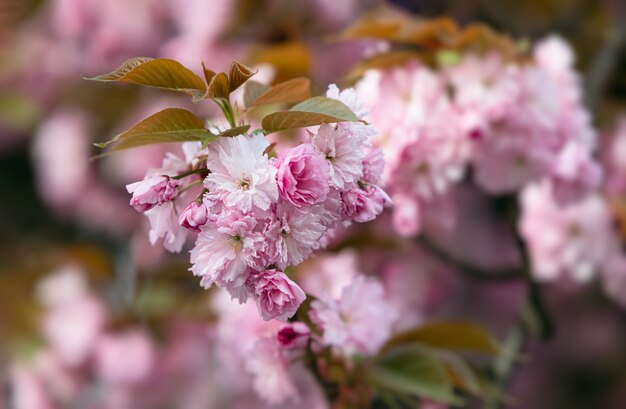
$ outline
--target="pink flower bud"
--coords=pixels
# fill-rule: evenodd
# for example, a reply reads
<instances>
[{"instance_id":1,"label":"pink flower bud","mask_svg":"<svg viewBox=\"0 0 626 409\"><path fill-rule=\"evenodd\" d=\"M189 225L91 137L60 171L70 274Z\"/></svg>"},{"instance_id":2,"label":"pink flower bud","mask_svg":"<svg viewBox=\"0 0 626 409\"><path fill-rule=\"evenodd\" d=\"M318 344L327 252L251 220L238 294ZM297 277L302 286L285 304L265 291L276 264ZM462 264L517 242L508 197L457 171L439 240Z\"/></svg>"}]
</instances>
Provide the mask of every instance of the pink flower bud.
<instances>
[{"instance_id":1,"label":"pink flower bud","mask_svg":"<svg viewBox=\"0 0 626 409\"><path fill-rule=\"evenodd\" d=\"M141 181L130 184L126 186L129 193L134 194L130 201L130 205L140 212L144 212L156 206L172 200L176 197L178 193L177 189L179 181L163 175L147 177Z\"/></svg>"},{"instance_id":2,"label":"pink flower bud","mask_svg":"<svg viewBox=\"0 0 626 409\"><path fill-rule=\"evenodd\" d=\"M268 321L272 319L286 320L294 315L301 303L305 300L306 296L302 289L294 282L287 277L283 272L271 269L256 273L251 278L251 285L257 297L257 306L261 315L264 320Z\"/></svg>"},{"instance_id":3,"label":"pink flower bud","mask_svg":"<svg viewBox=\"0 0 626 409\"><path fill-rule=\"evenodd\" d=\"M304 324L300 322L295 322L295 323L287 325L283 327L279 330L277 334L277 338L279 342L283 347L291 349L292 348L303 348L306 344L307 341L310 335L310 331L308 327Z\"/></svg>"},{"instance_id":4,"label":"pink flower bud","mask_svg":"<svg viewBox=\"0 0 626 409\"><path fill-rule=\"evenodd\" d=\"M208 219L208 213L206 208L204 204L194 201L189 203L186 207L181 213L179 217L179 224L189 230L196 232L200 232L200 227L206 224Z\"/></svg>"}]
</instances>

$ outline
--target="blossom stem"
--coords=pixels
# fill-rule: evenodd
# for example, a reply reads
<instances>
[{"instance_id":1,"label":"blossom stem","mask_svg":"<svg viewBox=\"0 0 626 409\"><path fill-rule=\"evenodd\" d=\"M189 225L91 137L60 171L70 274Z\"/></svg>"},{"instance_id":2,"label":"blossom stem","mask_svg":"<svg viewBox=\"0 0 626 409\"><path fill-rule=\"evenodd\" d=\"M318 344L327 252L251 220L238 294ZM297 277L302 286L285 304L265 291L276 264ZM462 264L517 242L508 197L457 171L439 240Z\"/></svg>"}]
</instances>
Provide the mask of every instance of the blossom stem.
<instances>
[{"instance_id":1,"label":"blossom stem","mask_svg":"<svg viewBox=\"0 0 626 409\"><path fill-rule=\"evenodd\" d=\"M182 193L189 189L202 183L203 181L198 179L183 187L183 188L179 190L179 193Z\"/></svg>"},{"instance_id":2,"label":"blossom stem","mask_svg":"<svg viewBox=\"0 0 626 409\"><path fill-rule=\"evenodd\" d=\"M495 281L502 281L522 279L524 275L520 269L516 268L486 271L478 268L451 255L432 241L422 235L416 241L423 247L443 261L453 266L461 273L471 278L480 280Z\"/></svg>"},{"instance_id":3,"label":"blossom stem","mask_svg":"<svg viewBox=\"0 0 626 409\"><path fill-rule=\"evenodd\" d=\"M528 293L527 298L519 313L516 324L511 329L505 343L504 353L494 364L495 385L499 390L504 391L509 383L515 369L516 364L533 334L537 334L544 340L550 339L554 332L554 325L545 305L540 285L532 278L532 267L526 246L521 237L515 233L515 239L522 258L521 272L527 283ZM501 407L502 399L495 398L486 403L486 409L497 409Z\"/></svg>"},{"instance_id":4,"label":"blossom stem","mask_svg":"<svg viewBox=\"0 0 626 409\"><path fill-rule=\"evenodd\" d=\"M221 99L214 98L213 100L216 104L221 109L231 128L236 127L236 123L235 116L232 107L229 100L221 98Z\"/></svg>"},{"instance_id":5,"label":"blossom stem","mask_svg":"<svg viewBox=\"0 0 626 409\"><path fill-rule=\"evenodd\" d=\"M201 169L198 169L190 170L186 172L180 174L176 176L171 177L171 179L178 180L179 180L191 175L196 174L206 173L207 171L206 167Z\"/></svg>"}]
</instances>

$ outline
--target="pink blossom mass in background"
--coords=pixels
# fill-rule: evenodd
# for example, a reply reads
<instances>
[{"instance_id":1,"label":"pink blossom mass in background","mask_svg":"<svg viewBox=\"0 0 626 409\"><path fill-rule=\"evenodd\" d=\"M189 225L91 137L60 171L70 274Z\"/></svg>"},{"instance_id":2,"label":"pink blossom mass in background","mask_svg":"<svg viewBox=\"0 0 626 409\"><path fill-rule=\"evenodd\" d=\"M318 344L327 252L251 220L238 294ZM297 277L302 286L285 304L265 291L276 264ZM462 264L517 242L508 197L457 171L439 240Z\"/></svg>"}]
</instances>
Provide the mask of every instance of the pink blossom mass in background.
<instances>
[{"instance_id":1,"label":"pink blossom mass in background","mask_svg":"<svg viewBox=\"0 0 626 409\"><path fill-rule=\"evenodd\" d=\"M0 211L0 409L289 409L443 409L447 408L620 409L626 407L626 27L626 5L619 1L497 0L438 1L216 0L5 0L0 3L0 181L5 188Z\"/></svg>"}]
</instances>

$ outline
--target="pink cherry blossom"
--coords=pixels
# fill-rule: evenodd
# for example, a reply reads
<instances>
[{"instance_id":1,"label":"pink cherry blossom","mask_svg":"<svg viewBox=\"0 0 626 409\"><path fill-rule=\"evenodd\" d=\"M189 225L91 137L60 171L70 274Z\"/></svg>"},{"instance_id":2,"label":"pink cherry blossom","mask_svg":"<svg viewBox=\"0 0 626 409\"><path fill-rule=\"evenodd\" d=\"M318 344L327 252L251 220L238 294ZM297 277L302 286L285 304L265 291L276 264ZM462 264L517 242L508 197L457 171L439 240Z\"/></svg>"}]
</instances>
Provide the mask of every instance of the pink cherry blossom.
<instances>
[{"instance_id":1,"label":"pink cherry blossom","mask_svg":"<svg viewBox=\"0 0 626 409\"><path fill-rule=\"evenodd\" d=\"M409 195L399 194L394 196L394 202L393 223L394 227L399 234L406 237L416 236L422 230L422 220L423 206L419 200Z\"/></svg>"},{"instance_id":2,"label":"pink cherry blossom","mask_svg":"<svg viewBox=\"0 0 626 409\"><path fill-rule=\"evenodd\" d=\"M201 285L205 288L209 288L214 282L218 287L227 288L233 288L241 286L246 282L249 274L247 260L254 251L259 239L260 234L253 231L257 221L251 216L242 214L238 212L232 212L223 215L215 224L206 224L198 236L194 247L191 251L191 270L195 276L201 276Z\"/></svg>"},{"instance_id":3,"label":"pink cherry blossom","mask_svg":"<svg viewBox=\"0 0 626 409\"><path fill-rule=\"evenodd\" d=\"M346 355L352 355L356 353L367 355L374 354L391 335L391 328L397 316L396 310L385 298L384 289L380 283L372 279L368 279L363 276L358 276L351 284L344 288L339 299L334 299L327 295L311 303L311 318L323 331L322 339L325 345L333 346Z\"/></svg>"},{"instance_id":4,"label":"pink cherry blossom","mask_svg":"<svg viewBox=\"0 0 626 409\"><path fill-rule=\"evenodd\" d=\"M518 70L515 66L506 64L497 52L482 56L467 54L458 65L451 67L447 73L451 84L454 88L454 102L459 108L463 116L475 114L480 118L484 118L487 122L499 120L516 108L515 103L522 92L517 78Z\"/></svg>"},{"instance_id":5,"label":"pink cherry blossom","mask_svg":"<svg viewBox=\"0 0 626 409\"><path fill-rule=\"evenodd\" d=\"M279 191L282 198L297 207L309 206L324 202L329 191L329 165L320 152L316 151L313 145L306 143L293 148L284 150L280 153L276 165L278 170L276 175Z\"/></svg>"},{"instance_id":6,"label":"pink cherry blossom","mask_svg":"<svg viewBox=\"0 0 626 409\"><path fill-rule=\"evenodd\" d=\"M592 192L600 186L602 175L602 170L599 164L592 159L591 153L577 142L571 141L560 152L553 169L551 177L554 195L556 200L563 204L574 202L584 197L588 194Z\"/></svg>"},{"instance_id":7,"label":"pink cherry blossom","mask_svg":"<svg viewBox=\"0 0 626 409\"><path fill-rule=\"evenodd\" d=\"M127 191L133 195L131 199L130 203L138 212L145 212L156 206L172 200L177 196L178 192L177 188L179 184L179 181L164 175L146 177L144 180L127 185Z\"/></svg>"},{"instance_id":8,"label":"pink cherry blossom","mask_svg":"<svg viewBox=\"0 0 626 409\"><path fill-rule=\"evenodd\" d=\"M335 99L340 101L350 108L355 115L360 119L364 119L369 113L369 111L363 102L362 102L357 93L353 88L349 88L342 90L339 89L336 84L330 84L327 90L326 95L328 98Z\"/></svg>"},{"instance_id":9,"label":"pink cherry blossom","mask_svg":"<svg viewBox=\"0 0 626 409\"><path fill-rule=\"evenodd\" d=\"M318 249L320 245L319 241L327 229L322 223L322 218L320 213L315 209L306 212L302 212L295 208L283 205L279 205L276 210L276 219L271 225L267 233L276 238L275 244L277 259L276 263L279 268L284 270L287 266L299 264L307 258L314 250Z\"/></svg>"},{"instance_id":10,"label":"pink cherry blossom","mask_svg":"<svg viewBox=\"0 0 626 409\"><path fill-rule=\"evenodd\" d=\"M258 339L252 348L251 352L246 362L246 369L254 376L254 388L259 396L272 405L277 405L289 401L293 403L299 402L299 394L296 386L290 373L290 365L289 358L281 344L276 337L266 336Z\"/></svg>"},{"instance_id":11,"label":"pink cherry blossom","mask_svg":"<svg viewBox=\"0 0 626 409\"><path fill-rule=\"evenodd\" d=\"M253 273L248 280L253 292L257 298L257 306L261 315L264 320L278 319L284 321L293 316L296 312L301 303L305 300L306 296L300 287L286 276L283 272L275 270L267 270Z\"/></svg>"},{"instance_id":12,"label":"pink cherry blossom","mask_svg":"<svg viewBox=\"0 0 626 409\"><path fill-rule=\"evenodd\" d=\"M538 185L531 185L522 192L521 200L523 213L519 222L520 233L528 245L535 277L542 281L552 281L562 276L569 277L576 281L583 282L590 280L609 256L613 254L618 244L612 224L610 211L605 201L598 195L589 195L584 199L563 208L555 201L549 182Z\"/></svg>"},{"instance_id":13,"label":"pink cherry blossom","mask_svg":"<svg viewBox=\"0 0 626 409\"><path fill-rule=\"evenodd\" d=\"M298 268L299 274L299 281L306 292L319 298L322 294L326 293L335 298L339 298L341 294L342 289L351 283L360 272L358 265L358 253L352 249L345 249L338 253L319 253L313 258L304 263Z\"/></svg>"},{"instance_id":14,"label":"pink cherry blossom","mask_svg":"<svg viewBox=\"0 0 626 409\"><path fill-rule=\"evenodd\" d=\"M181 212L178 220L179 224L189 230L195 232L199 232L201 231L200 227L206 224L208 220L207 207L202 203L198 203L197 200L189 203L185 209Z\"/></svg>"},{"instance_id":15,"label":"pink cherry blossom","mask_svg":"<svg viewBox=\"0 0 626 409\"><path fill-rule=\"evenodd\" d=\"M391 200L383 190L377 186L365 185L362 187L357 185L342 194L343 214L346 219L350 219L356 222L364 223L375 219L382 212L384 207L392 202Z\"/></svg>"},{"instance_id":16,"label":"pink cherry blossom","mask_svg":"<svg viewBox=\"0 0 626 409\"><path fill-rule=\"evenodd\" d=\"M277 169L269 163L268 157L263 151L270 145L262 134L255 134L250 136L242 135L231 138L220 138L214 143L209 146L207 165L211 173L205 178L204 185L208 189L207 198L211 200L222 200L226 206L237 208L244 212L248 212L255 208L262 210L268 210L271 204L278 200L278 187L276 181Z\"/></svg>"},{"instance_id":17,"label":"pink cherry blossom","mask_svg":"<svg viewBox=\"0 0 626 409\"><path fill-rule=\"evenodd\" d=\"M147 380L156 362L156 354L155 347L144 332L137 330L131 330L126 332L117 334L107 334L99 341L96 347L95 356L97 371L100 377L106 382L117 384L133 385Z\"/></svg>"},{"instance_id":18,"label":"pink cherry blossom","mask_svg":"<svg viewBox=\"0 0 626 409\"><path fill-rule=\"evenodd\" d=\"M100 301L91 295L86 294L82 297L73 298L53 307L46 312L42 323L43 331L48 341L64 363L69 366L76 366L82 364L92 352L93 347L104 327L107 317L104 307Z\"/></svg>"},{"instance_id":19,"label":"pink cherry blossom","mask_svg":"<svg viewBox=\"0 0 626 409\"><path fill-rule=\"evenodd\" d=\"M310 141L316 149L320 152L330 165L329 172L332 185L337 188L342 189L348 185L355 183L362 176L363 168L363 152L361 149L362 140L351 133L350 129L327 124L322 124L314 135L312 135Z\"/></svg>"},{"instance_id":20,"label":"pink cherry blossom","mask_svg":"<svg viewBox=\"0 0 626 409\"><path fill-rule=\"evenodd\" d=\"M145 212L150 222L149 241L154 246L161 238L163 241L163 245L169 252L177 253L181 251L187 237L187 230L179 225L177 211L175 203L171 201L159 206L157 206Z\"/></svg>"},{"instance_id":21,"label":"pink cherry blossom","mask_svg":"<svg viewBox=\"0 0 626 409\"><path fill-rule=\"evenodd\" d=\"M553 152L549 149L537 138L533 140L529 135L521 133L516 136L510 136L517 131L504 129L495 137L500 139L499 143L489 139L483 142L480 152L476 154L474 162L475 181L482 189L491 194L499 194L510 193L522 188L529 183L538 180L549 172L550 166L555 159ZM509 135L507 139L503 138L504 135Z\"/></svg>"}]
</instances>

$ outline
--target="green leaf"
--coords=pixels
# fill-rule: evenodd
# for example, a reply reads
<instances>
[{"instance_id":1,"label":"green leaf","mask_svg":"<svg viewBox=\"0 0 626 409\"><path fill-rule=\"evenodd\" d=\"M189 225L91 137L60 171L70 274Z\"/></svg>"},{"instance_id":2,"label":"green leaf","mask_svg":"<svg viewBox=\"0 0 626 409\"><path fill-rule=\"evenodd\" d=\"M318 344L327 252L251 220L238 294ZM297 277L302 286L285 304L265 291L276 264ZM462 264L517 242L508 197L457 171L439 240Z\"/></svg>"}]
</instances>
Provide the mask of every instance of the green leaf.
<instances>
[{"instance_id":1,"label":"green leaf","mask_svg":"<svg viewBox=\"0 0 626 409\"><path fill-rule=\"evenodd\" d=\"M250 80L245 84L243 98L245 107L251 107L255 100L266 91L270 88L269 86L253 80Z\"/></svg>"},{"instance_id":2,"label":"green leaf","mask_svg":"<svg viewBox=\"0 0 626 409\"><path fill-rule=\"evenodd\" d=\"M257 72L243 64L237 62L233 62L230 67L229 73L228 75L229 91L233 92L243 84L251 77Z\"/></svg>"},{"instance_id":3,"label":"green leaf","mask_svg":"<svg viewBox=\"0 0 626 409\"><path fill-rule=\"evenodd\" d=\"M439 351L438 354L444 363L450 379L453 385L458 388L478 396L482 396L483 395L480 381L475 371L467 360L463 357L448 351Z\"/></svg>"},{"instance_id":4,"label":"green leaf","mask_svg":"<svg viewBox=\"0 0 626 409\"><path fill-rule=\"evenodd\" d=\"M295 78L290 80L277 84L264 92L255 99L250 106L256 106L265 104L282 103L293 103L302 101L310 98L310 80L306 78Z\"/></svg>"},{"instance_id":5,"label":"green leaf","mask_svg":"<svg viewBox=\"0 0 626 409\"><path fill-rule=\"evenodd\" d=\"M500 346L487 329L475 323L464 321L443 321L441 322L428 324L399 334L389 340L383 348L384 351L389 350L398 345L409 343L418 342L430 346L434 348L467 351L481 353L489 355L495 355L501 352Z\"/></svg>"},{"instance_id":6,"label":"green leaf","mask_svg":"<svg viewBox=\"0 0 626 409\"><path fill-rule=\"evenodd\" d=\"M186 93L192 96L195 101L203 98L206 92L206 85L202 79L191 71L175 60L160 58L155 59L144 57L136 57L126 61L111 73L85 79L97 81L114 82L112 81L130 83Z\"/></svg>"},{"instance_id":7,"label":"green leaf","mask_svg":"<svg viewBox=\"0 0 626 409\"><path fill-rule=\"evenodd\" d=\"M462 400L453 393L452 386L445 367L436 354L427 348L416 344L411 344L400 346L378 357L374 362L368 373L370 379L378 387L400 394L405 394L433 399L453 404L460 404Z\"/></svg>"},{"instance_id":8,"label":"green leaf","mask_svg":"<svg viewBox=\"0 0 626 409\"><path fill-rule=\"evenodd\" d=\"M103 148L111 144L114 144L110 151L117 151L149 144L182 142L189 141L202 141L207 143L217 138L217 136L212 134L204 128L204 122L194 114L186 110L177 108L168 108L153 115L145 119L106 143L96 144L96 146Z\"/></svg>"},{"instance_id":9,"label":"green leaf","mask_svg":"<svg viewBox=\"0 0 626 409\"><path fill-rule=\"evenodd\" d=\"M263 129L268 133L283 130L312 126L327 123L333 123L349 121L355 122L359 120L353 112L342 102L334 99L323 97L315 97L297 104L288 111L282 111L270 114L263 118L262 123Z\"/></svg>"},{"instance_id":10,"label":"green leaf","mask_svg":"<svg viewBox=\"0 0 626 409\"><path fill-rule=\"evenodd\" d=\"M240 126L228 129L222 132L217 135L219 137L232 137L244 134L249 130L250 126L251 125L242 125L244 126Z\"/></svg>"}]
</instances>

